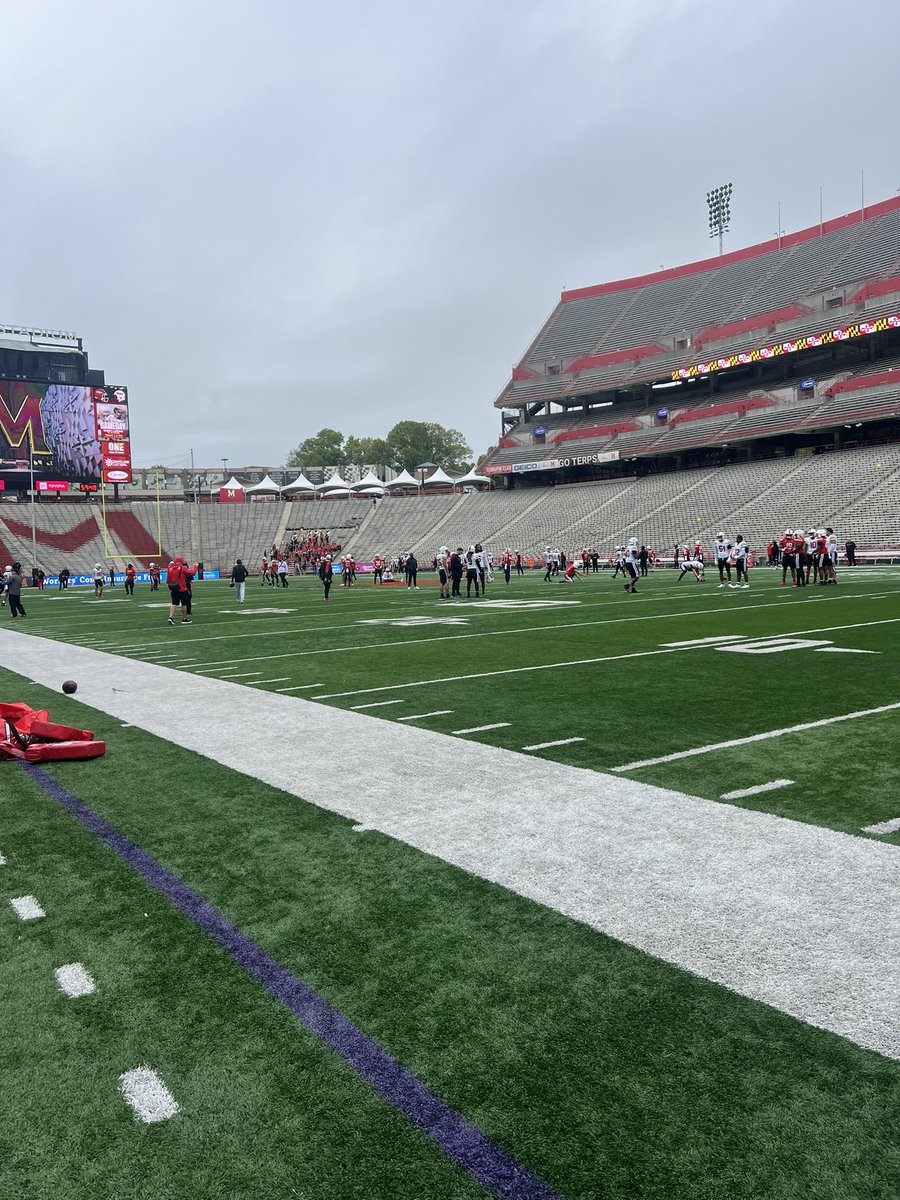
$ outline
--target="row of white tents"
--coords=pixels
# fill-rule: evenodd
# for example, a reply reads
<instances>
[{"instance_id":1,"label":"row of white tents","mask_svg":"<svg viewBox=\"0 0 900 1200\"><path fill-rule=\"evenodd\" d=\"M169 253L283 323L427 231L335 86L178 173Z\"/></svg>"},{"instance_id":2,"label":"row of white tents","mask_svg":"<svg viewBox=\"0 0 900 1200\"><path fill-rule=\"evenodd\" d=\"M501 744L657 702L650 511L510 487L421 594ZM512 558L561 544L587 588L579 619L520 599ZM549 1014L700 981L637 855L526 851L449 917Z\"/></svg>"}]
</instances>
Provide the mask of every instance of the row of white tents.
<instances>
[{"instance_id":1,"label":"row of white tents","mask_svg":"<svg viewBox=\"0 0 900 1200\"><path fill-rule=\"evenodd\" d=\"M339 471L329 479L318 485L314 484L302 473L288 485L280 486L268 474L257 484L247 487L233 477L220 488L226 491L241 491L248 495L279 494L288 498L305 494L310 496L317 495L341 496L358 495L381 497L387 492L417 490L433 487L455 488L490 483L488 478L477 473L474 468L455 480L439 467L421 481L416 480L407 470L388 482L382 481L370 470L364 478L355 483L349 483L342 478Z\"/></svg>"}]
</instances>

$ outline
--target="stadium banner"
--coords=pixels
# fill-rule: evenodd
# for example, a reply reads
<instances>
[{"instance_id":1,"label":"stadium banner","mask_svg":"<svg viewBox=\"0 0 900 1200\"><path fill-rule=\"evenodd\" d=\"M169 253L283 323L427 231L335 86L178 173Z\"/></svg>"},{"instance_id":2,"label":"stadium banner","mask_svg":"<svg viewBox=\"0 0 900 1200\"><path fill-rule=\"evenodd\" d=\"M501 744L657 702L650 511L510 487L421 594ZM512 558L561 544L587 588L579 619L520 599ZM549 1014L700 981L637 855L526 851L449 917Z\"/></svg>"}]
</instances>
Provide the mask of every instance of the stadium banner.
<instances>
[{"instance_id":1,"label":"stadium banner","mask_svg":"<svg viewBox=\"0 0 900 1200\"><path fill-rule=\"evenodd\" d=\"M69 586L93 586L94 578L92 574L86 575L71 575L69 579ZM222 577L218 570L210 570L204 569L204 580L192 580L192 585L212 580L218 580ZM50 575L45 577L44 584L44 591L51 587L58 587L59 581L58 575ZM150 580L149 573L141 572L136 575L135 582L139 584L149 584ZM116 585L124 585L125 579L124 573L115 572L113 578ZM165 583L161 582L159 590L161 594L167 591ZM110 574L106 571L105 578Z\"/></svg>"},{"instance_id":2,"label":"stadium banner","mask_svg":"<svg viewBox=\"0 0 900 1200\"><path fill-rule=\"evenodd\" d=\"M239 488L223 488L219 489L218 495L219 503L243 503L245 496L244 490Z\"/></svg>"},{"instance_id":3,"label":"stadium banner","mask_svg":"<svg viewBox=\"0 0 900 1200\"><path fill-rule=\"evenodd\" d=\"M484 468L484 474L489 475L496 475L558 469L616 461L620 459L620 452L615 450L598 452L588 455L567 457L524 463L489 465Z\"/></svg>"},{"instance_id":4,"label":"stadium banner","mask_svg":"<svg viewBox=\"0 0 900 1200\"><path fill-rule=\"evenodd\" d=\"M93 388L93 397L96 439L101 447L102 481L110 483L130 483L132 479L130 444L130 429L127 388L121 386Z\"/></svg>"},{"instance_id":5,"label":"stadium banner","mask_svg":"<svg viewBox=\"0 0 900 1200\"><path fill-rule=\"evenodd\" d=\"M69 486L68 482L62 481L37 480L36 483L36 491L46 493L64 493L69 491Z\"/></svg>"},{"instance_id":6,"label":"stadium banner","mask_svg":"<svg viewBox=\"0 0 900 1200\"><path fill-rule=\"evenodd\" d=\"M893 329L900 329L900 313L829 330L816 334L811 334L773 345L712 360L676 370L671 373L671 379L676 382L702 376L732 367L760 362L805 350L822 347L868 335Z\"/></svg>"}]
</instances>

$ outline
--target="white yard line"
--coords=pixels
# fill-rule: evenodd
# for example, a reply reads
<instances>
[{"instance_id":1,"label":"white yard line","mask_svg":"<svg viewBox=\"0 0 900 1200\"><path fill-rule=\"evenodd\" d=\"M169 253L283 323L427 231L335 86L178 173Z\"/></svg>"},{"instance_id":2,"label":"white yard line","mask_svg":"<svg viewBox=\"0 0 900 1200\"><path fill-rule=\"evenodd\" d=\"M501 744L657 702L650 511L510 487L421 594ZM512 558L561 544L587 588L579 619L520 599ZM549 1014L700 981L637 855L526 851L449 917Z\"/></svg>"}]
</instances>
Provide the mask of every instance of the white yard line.
<instances>
[{"instance_id":1,"label":"white yard line","mask_svg":"<svg viewBox=\"0 0 900 1200\"><path fill-rule=\"evenodd\" d=\"M251 672L233 673L222 674L217 677L223 680L230 680L250 678L254 676L257 676L262 672L258 671L249 671Z\"/></svg>"},{"instance_id":2,"label":"white yard line","mask_svg":"<svg viewBox=\"0 0 900 1200\"><path fill-rule=\"evenodd\" d=\"M511 722L498 722L478 726L459 729L451 731L453 735L459 735L489 731L497 729L510 727Z\"/></svg>"},{"instance_id":3,"label":"white yard line","mask_svg":"<svg viewBox=\"0 0 900 1200\"><path fill-rule=\"evenodd\" d=\"M85 680L74 699L219 764L352 820L543 905L660 959L892 1058L900 1059L900 905L900 850L891 842L845 834L615 776L512 751L397 721L374 721L372 716L137 662L130 665L128 689L111 688L122 661L111 655L36 638L0 626L0 658L28 679L52 687L67 674ZM342 769L358 786L336 790L328 773L285 774L282 765L300 745L341 745ZM421 762L438 778L453 779L453 788L421 789ZM267 729L258 745L242 736L248 726Z\"/></svg>"},{"instance_id":4,"label":"white yard line","mask_svg":"<svg viewBox=\"0 0 900 1200\"><path fill-rule=\"evenodd\" d=\"M719 649L715 646L705 646L689 642L679 646L666 647L654 650L602 656L579 660L573 660L511 668L396 684L321 695L316 698L322 700L456 682L467 680L588 665L706 649ZM804 634L862 628L884 624L900 623L900 617L872 622L863 622L792 632L777 636L791 638ZM404 645L410 646L423 639L417 639ZM426 640L446 640L439 638Z\"/></svg>"},{"instance_id":5,"label":"white yard line","mask_svg":"<svg viewBox=\"0 0 900 1200\"><path fill-rule=\"evenodd\" d=\"M569 738L561 739L534 744L528 745L522 747L522 751L534 751L582 742L586 739L582 737L571 737Z\"/></svg>"},{"instance_id":6,"label":"white yard line","mask_svg":"<svg viewBox=\"0 0 900 1200\"><path fill-rule=\"evenodd\" d=\"M353 711L373 708L377 708L397 704L404 702L398 698L393 700L389 700L367 703L359 705L351 706Z\"/></svg>"},{"instance_id":7,"label":"white yard line","mask_svg":"<svg viewBox=\"0 0 900 1200\"><path fill-rule=\"evenodd\" d=\"M266 680L253 680L251 686L260 686L282 682L291 677L277 677L277 678Z\"/></svg>"},{"instance_id":8,"label":"white yard line","mask_svg":"<svg viewBox=\"0 0 900 1200\"><path fill-rule=\"evenodd\" d=\"M793 785L794 781L786 779L779 779L770 782L732 791L722 794L721 799L727 801L746 798L752 796L769 792Z\"/></svg>"},{"instance_id":9,"label":"white yard line","mask_svg":"<svg viewBox=\"0 0 900 1200\"><path fill-rule=\"evenodd\" d=\"M160 1077L150 1067L142 1066L123 1073L119 1079L119 1089L123 1097L132 1109L136 1119L146 1124L158 1123L172 1117L180 1111L180 1107Z\"/></svg>"},{"instance_id":10,"label":"white yard line","mask_svg":"<svg viewBox=\"0 0 900 1200\"><path fill-rule=\"evenodd\" d=\"M10 904L13 909L21 920L33 920L41 918L45 916L45 912L34 896L27 895L10 899Z\"/></svg>"},{"instance_id":11,"label":"white yard line","mask_svg":"<svg viewBox=\"0 0 900 1200\"><path fill-rule=\"evenodd\" d=\"M322 687L322 684L308 684L304 685L297 685L285 688L276 689L280 693L289 693L303 690L307 690Z\"/></svg>"},{"instance_id":12,"label":"white yard line","mask_svg":"<svg viewBox=\"0 0 900 1200\"><path fill-rule=\"evenodd\" d=\"M402 721L413 721L433 717L452 714L454 710L436 710L428 712L399 717L397 720Z\"/></svg>"},{"instance_id":13,"label":"white yard line","mask_svg":"<svg viewBox=\"0 0 900 1200\"><path fill-rule=\"evenodd\" d=\"M884 835L900 832L900 818L895 818L886 821L863 827L863 831L871 834Z\"/></svg>"},{"instance_id":14,"label":"white yard line","mask_svg":"<svg viewBox=\"0 0 900 1200\"><path fill-rule=\"evenodd\" d=\"M96 985L93 979L80 962L65 965L56 969L54 973L59 988L70 998L78 998L82 996L92 994L96 989Z\"/></svg>"},{"instance_id":15,"label":"white yard line","mask_svg":"<svg viewBox=\"0 0 900 1200\"><path fill-rule=\"evenodd\" d=\"M665 755L633 762L611 768L612 772L624 772L667 763L709 753L824 727L834 724L885 713L900 709L900 702L882 706L768 731L740 738L702 746Z\"/></svg>"}]
</instances>

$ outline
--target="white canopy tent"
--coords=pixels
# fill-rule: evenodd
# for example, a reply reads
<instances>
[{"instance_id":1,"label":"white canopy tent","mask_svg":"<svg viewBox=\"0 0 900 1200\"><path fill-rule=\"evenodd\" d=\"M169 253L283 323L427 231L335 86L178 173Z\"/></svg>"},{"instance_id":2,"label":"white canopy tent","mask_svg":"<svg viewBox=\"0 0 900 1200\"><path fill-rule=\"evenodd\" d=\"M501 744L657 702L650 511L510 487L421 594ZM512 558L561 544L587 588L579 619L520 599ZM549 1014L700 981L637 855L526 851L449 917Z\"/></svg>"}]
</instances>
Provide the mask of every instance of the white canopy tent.
<instances>
[{"instance_id":1,"label":"white canopy tent","mask_svg":"<svg viewBox=\"0 0 900 1200\"><path fill-rule=\"evenodd\" d=\"M338 470L332 477L318 486L316 490L321 492L334 491L348 491L350 486L341 476Z\"/></svg>"},{"instance_id":2,"label":"white canopy tent","mask_svg":"<svg viewBox=\"0 0 900 1200\"><path fill-rule=\"evenodd\" d=\"M350 486L354 489L352 490L361 491L370 488L376 487L380 489L384 488L383 481L378 478L371 469L365 477Z\"/></svg>"},{"instance_id":3,"label":"white canopy tent","mask_svg":"<svg viewBox=\"0 0 900 1200\"><path fill-rule=\"evenodd\" d=\"M455 486L455 481L439 466L433 473L425 478L422 486L426 488L433 485L449 486L451 487Z\"/></svg>"},{"instance_id":4,"label":"white canopy tent","mask_svg":"<svg viewBox=\"0 0 900 1200\"><path fill-rule=\"evenodd\" d=\"M290 494L302 492L315 492L316 488L306 477L302 472L297 479L286 485L281 490L283 494Z\"/></svg>"},{"instance_id":5,"label":"white canopy tent","mask_svg":"<svg viewBox=\"0 0 900 1200\"><path fill-rule=\"evenodd\" d=\"M273 481L267 473L264 478L257 484L251 487L244 489L247 494L279 494L282 490L280 486Z\"/></svg>"},{"instance_id":6,"label":"white canopy tent","mask_svg":"<svg viewBox=\"0 0 900 1200\"><path fill-rule=\"evenodd\" d=\"M220 484L220 489L230 490L245 491L245 485L241 483L232 475L228 482Z\"/></svg>"},{"instance_id":7,"label":"white canopy tent","mask_svg":"<svg viewBox=\"0 0 900 1200\"><path fill-rule=\"evenodd\" d=\"M468 473L455 480L456 486L463 486L473 484L489 484L491 481L488 477L478 474L473 466Z\"/></svg>"},{"instance_id":8,"label":"white canopy tent","mask_svg":"<svg viewBox=\"0 0 900 1200\"><path fill-rule=\"evenodd\" d=\"M401 489L406 488L419 488L419 483L405 468L396 478L386 483L385 486L387 490Z\"/></svg>"},{"instance_id":9,"label":"white canopy tent","mask_svg":"<svg viewBox=\"0 0 900 1200\"><path fill-rule=\"evenodd\" d=\"M383 485L376 486L372 486L364 488L358 490L357 494L361 495L383 497L385 489Z\"/></svg>"}]
</instances>

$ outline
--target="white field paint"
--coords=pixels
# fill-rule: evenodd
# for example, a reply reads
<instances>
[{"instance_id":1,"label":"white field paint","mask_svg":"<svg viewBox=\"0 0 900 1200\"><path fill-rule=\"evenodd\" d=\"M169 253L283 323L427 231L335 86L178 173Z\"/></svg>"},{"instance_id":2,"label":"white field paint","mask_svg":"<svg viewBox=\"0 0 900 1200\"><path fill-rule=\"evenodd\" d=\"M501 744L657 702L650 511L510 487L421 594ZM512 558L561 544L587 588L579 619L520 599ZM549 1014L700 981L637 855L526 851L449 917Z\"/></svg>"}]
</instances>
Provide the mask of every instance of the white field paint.
<instances>
[{"instance_id":1,"label":"white field paint","mask_svg":"<svg viewBox=\"0 0 900 1200\"><path fill-rule=\"evenodd\" d=\"M895 818L886 821L863 827L863 831L871 834L884 835L900 832L900 818Z\"/></svg>"},{"instance_id":2,"label":"white field paint","mask_svg":"<svg viewBox=\"0 0 900 1200\"><path fill-rule=\"evenodd\" d=\"M376 738L371 716L135 662L128 691L114 691L108 682L122 666L117 657L0 628L0 660L15 663L15 673L47 686L75 672L85 681L75 699L224 766L385 834L688 971L900 1061L900 905L900 852L891 842L853 836L623 778L530 756L406 723L379 721ZM341 744L342 764L358 786L339 790L321 773L295 780L285 776L280 765L298 744ZM436 774L454 779L452 791L420 789L419 764L424 760ZM267 729L265 743L249 745L243 735L248 723Z\"/></svg>"},{"instance_id":3,"label":"white field paint","mask_svg":"<svg viewBox=\"0 0 900 1200\"><path fill-rule=\"evenodd\" d=\"M900 709L900 702L891 704L773 730L744 737L707 745L630 763L611 768L612 772L624 772L662 764L687 758L806 731L848 721L886 713Z\"/></svg>"},{"instance_id":4,"label":"white field paint","mask_svg":"<svg viewBox=\"0 0 900 1200\"><path fill-rule=\"evenodd\" d=\"M297 685L289 687L276 689L279 693L289 693L303 690L307 690L322 687L322 684L307 684L303 685Z\"/></svg>"},{"instance_id":5,"label":"white field paint","mask_svg":"<svg viewBox=\"0 0 900 1200\"><path fill-rule=\"evenodd\" d=\"M7 865L7 860L1 853L0 855L0 866L4 866Z\"/></svg>"},{"instance_id":6,"label":"white field paint","mask_svg":"<svg viewBox=\"0 0 900 1200\"><path fill-rule=\"evenodd\" d=\"M554 740L525 746L521 747L523 751L534 751L582 742L586 739L582 737L571 737L569 738Z\"/></svg>"},{"instance_id":7,"label":"white field paint","mask_svg":"<svg viewBox=\"0 0 900 1200\"><path fill-rule=\"evenodd\" d=\"M34 896L27 895L10 899L10 904L13 909L21 920L33 920L41 918L45 916L45 912Z\"/></svg>"},{"instance_id":8,"label":"white field paint","mask_svg":"<svg viewBox=\"0 0 900 1200\"><path fill-rule=\"evenodd\" d=\"M446 677L400 684L384 685L345 692L326 694L316 698L322 700L462 681L479 678L490 678L498 676L556 669L684 652L689 650L707 648L690 643L684 646L603 656L580 660L540 664ZM867 628L874 625L900 623L900 617L883 621L863 622L811 630L798 631L802 634L834 631L855 628ZM412 646L424 638L405 643L387 643L387 645L400 644ZM452 637L495 636L490 634L486 635L466 634ZM428 639L428 641L452 640L443 638ZM723 649L715 645L712 649ZM554 628L567 628L563 625ZM796 633L789 636L795 639Z\"/></svg>"},{"instance_id":9,"label":"white field paint","mask_svg":"<svg viewBox=\"0 0 900 1200\"><path fill-rule=\"evenodd\" d=\"M435 710L426 713L416 714L406 716L398 717L397 720L402 721L411 721L452 714L454 710Z\"/></svg>"},{"instance_id":10,"label":"white field paint","mask_svg":"<svg viewBox=\"0 0 900 1200\"><path fill-rule=\"evenodd\" d=\"M731 635L722 635L661 644L663 646L667 648L677 648L700 647L714 646L732 641L740 641L745 639L746 635L733 634Z\"/></svg>"},{"instance_id":11,"label":"white field paint","mask_svg":"<svg viewBox=\"0 0 900 1200\"><path fill-rule=\"evenodd\" d=\"M781 789L785 787L793 785L794 781L786 779L779 779L770 782L732 791L722 794L721 799L727 801L740 799Z\"/></svg>"},{"instance_id":12,"label":"white field paint","mask_svg":"<svg viewBox=\"0 0 900 1200\"><path fill-rule=\"evenodd\" d=\"M132 1109L136 1119L146 1124L158 1123L169 1119L180 1111L180 1107L160 1077L150 1067L142 1066L123 1073L119 1079L119 1089L124 1099Z\"/></svg>"},{"instance_id":13,"label":"white field paint","mask_svg":"<svg viewBox=\"0 0 900 1200\"><path fill-rule=\"evenodd\" d=\"M353 711L358 710L384 707L405 702L399 699L395 699L391 700L373 702L352 706Z\"/></svg>"},{"instance_id":14,"label":"white field paint","mask_svg":"<svg viewBox=\"0 0 900 1200\"><path fill-rule=\"evenodd\" d=\"M815 652L820 653L856 654L877 654L881 652L870 650L845 648L829 646L821 648Z\"/></svg>"},{"instance_id":15,"label":"white field paint","mask_svg":"<svg viewBox=\"0 0 900 1200\"><path fill-rule=\"evenodd\" d=\"M254 676L258 676L261 672L257 670L248 672L222 674L218 677L224 680L246 679Z\"/></svg>"},{"instance_id":16,"label":"white field paint","mask_svg":"<svg viewBox=\"0 0 900 1200\"><path fill-rule=\"evenodd\" d=\"M96 985L93 979L81 963L76 962L57 968L54 973L58 985L61 991L70 998L78 998L82 996L92 994L96 989Z\"/></svg>"},{"instance_id":17,"label":"white field paint","mask_svg":"<svg viewBox=\"0 0 900 1200\"><path fill-rule=\"evenodd\" d=\"M277 678L266 680L257 680L259 679L252 680L248 686L263 686L286 681L289 677L277 677Z\"/></svg>"},{"instance_id":18,"label":"white field paint","mask_svg":"<svg viewBox=\"0 0 900 1200\"><path fill-rule=\"evenodd\" d=\"M510 727L510 722L496 722L477 726L450 731L455 735L460 735L490 731L496 729L505 728Z\"/></svg>"},{"instance_id":19,"label":"white field paint","mask_svg":"<svg viewBox=\"0 0 900 1200\"><path fill-rule=\"evenodd\" d=\"M191 636L191 647L203 642L226 640L230 642L251 638L283 638L341 630L346 631L346 622L338 625L311 625L285 628L282 624L263 631L232 634ZM726 610L718 606L710 609L677 611L598 620L496 632L503 633L517 633L595 625L628 623L634 621L665 619L681 616L720 614ZM871 599L880 600L900 589L890 589L886 592L851 594L845 593L816 597L786 598L779 592L780 599L767 603L741 604L740 612L776 605L780 608L801 604L843 602ZM662 601L677 602L678 597L668 591L655 595L643 594L641 606ZM115 647L118 653L137 653L145 649L161 646L158 641ZM583 608L622 608L619 601L582 602ZM464 610L471 614L489 615L492 609L472 606ZM778 588L756 589L757 597L763 590L777 592ZM60 628L60 623L54 623L54 630ZM213 627L223 622L212 622Z\"/></svg>"}]
</instances>

